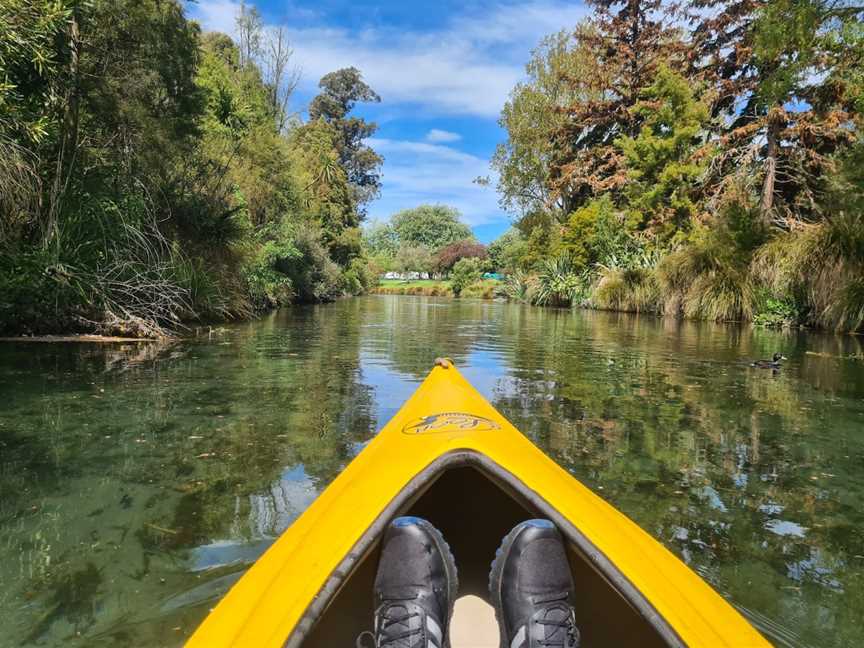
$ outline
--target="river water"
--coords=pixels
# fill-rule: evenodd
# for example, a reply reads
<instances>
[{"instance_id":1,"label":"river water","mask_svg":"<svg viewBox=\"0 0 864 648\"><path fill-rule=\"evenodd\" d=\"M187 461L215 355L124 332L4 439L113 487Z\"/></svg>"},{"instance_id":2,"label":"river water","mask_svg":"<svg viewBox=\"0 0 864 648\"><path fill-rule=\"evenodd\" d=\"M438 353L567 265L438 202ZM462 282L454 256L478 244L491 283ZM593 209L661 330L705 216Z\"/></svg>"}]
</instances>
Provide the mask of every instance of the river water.
<instances>
[{"instance_id":1,"label":"river water","mask_svg":"<svg viewBox=\"0 0 864 648\"><path fill-rule=\"evenodd\" d=\"M735 604L776 646L864 646L864 363L861 338L670 321L619 314L534 308L493 302L397 296L373 296L327 305L289 308L255 323L227 326L172 345L0 344L0 646L179 646L218 599L400 407L439 356L450 356L483 394L554 459L665 544ZM749 362L780 351L790 358L779 372L750 368Z\"/></svg>"}]
</instances>

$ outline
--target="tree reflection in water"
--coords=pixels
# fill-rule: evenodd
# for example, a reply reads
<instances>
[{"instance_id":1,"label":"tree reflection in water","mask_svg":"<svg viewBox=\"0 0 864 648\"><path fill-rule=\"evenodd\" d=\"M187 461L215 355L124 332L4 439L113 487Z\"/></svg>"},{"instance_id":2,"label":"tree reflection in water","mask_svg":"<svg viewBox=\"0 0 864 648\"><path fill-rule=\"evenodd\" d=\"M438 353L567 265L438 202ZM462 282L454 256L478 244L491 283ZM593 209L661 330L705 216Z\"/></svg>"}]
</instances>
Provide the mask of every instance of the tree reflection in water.
<instances>
[{"instance_id":1,"label":"tree reflection in water","mask_svg":"<svg viewBox=\"0 0 864 648\"><path fill-rule=\"evenodd\" d=\"M857 615L864 606L864 471L864 361L859 338L778 332L593 312L574 312L468 300L378 296L286 310L258 322L228 327L211 336L166 346L3 345L0 351L0 542L0 621L10 645L61 645L78 636L89 645L180 645L217 599L356 454L410 394L438 356L450 356L503 413L558 462L666 544L736 604L778 645L846 646L864 642ZM779 373L750 368L748 363L779 351L791 358Z\"/></svg>"}]
</instances>

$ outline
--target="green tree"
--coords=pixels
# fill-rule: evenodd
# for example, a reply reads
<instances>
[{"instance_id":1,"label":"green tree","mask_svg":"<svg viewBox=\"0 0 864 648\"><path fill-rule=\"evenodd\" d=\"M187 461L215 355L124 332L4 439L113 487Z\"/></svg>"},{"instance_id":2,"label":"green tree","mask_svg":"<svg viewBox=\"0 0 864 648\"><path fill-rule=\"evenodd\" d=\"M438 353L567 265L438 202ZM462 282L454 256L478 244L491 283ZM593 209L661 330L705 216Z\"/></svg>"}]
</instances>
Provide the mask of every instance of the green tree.
<instances>
[{"instance_id":1,"label":"green tree","mask_svg":"<svg viewBox=\"0 0 864 648\"><path fill-rule=\"evenodd\" d=\"M629 110L639 115L641 126L638 136L622 136L615 141L623 156L630 181L624 190L624 195L630 226L639 229L651 228L662 241L668 241L676 234L688 229L699 208L697 191L701 178L710 160L710 153L704 145L708 135L709 107L696 98L691 82L664 65L659 67L654 82L645 89L639 102Z\"/></svg>"},{"instance_id":2,"label":"green tree","mask_svg":"<svg viewBox=\"0 0 864 648\"><path fill-rule=\"evenodd\" d=\"M322 120L333 126L338 134L337 147L341 164L345 170L353 190L353 198L360 207L377 197L380 191L380 168L383 160L374 150L362 142L376 132L377 124L349 114L358 102L380 102L380 98L362 79L361 71L352 67L341 69L326 75L318 82L321 93L312 100L309 109L310 120Z\"/></svg>"},{"instance_id":3,"label":"green tree","mask_svg":"<svg viewBox=\"0 0 864 648\"><path fill-rule=\"evenodd\" d=\"M855 4L830 0L782 0L775 2L747 2L696 0L691 5L696 17L693 59L704 63L696 69L718 89L713 112L724 117L716 133L722 140L721 155L713 164L707 187L714 193L725 190L727 180L734 185L736 173L759 181L760 215L765 223L783 226L786 221L819 219L819 198L826 190L825 179L833 175L833 155L854 143L856 129L845 127L859 119L860 106L856 107L856 75L860 75L863 42L861 25L864 8Z\"/></svg>"},{"instance_id":4,"label":"green tree","mask_svg":"<svg viewBox=\"0 0 864 648\"><path fill-rule=\"evenodd\" d=\"M404 210L394 214L391 220L392 226L398 237L401 245L418 246L423 246L430 250L435 250L446 245L460 240L473 239L473 235L469 227L460 221L461 215L457 209L441 205L422 205L415 208Z\"/></svg>"},{"instance_id":5,"label":"green tree","mask_svg":"<svg viewBox=\"0 0 864 648\"><path fill-rule=\"evenodd\" d=\"M450 286L455 296L460 296L463 290L480 280L482 276L481 269L481 260L473 257L461 259L455 263L450 274Z\"/></svg>"},{"instance_id":6,"label":"green tree","mask_svg":"<svg viewBox=\"0 0 864 648\"><path fill-rule=\"evenodd\" d=\"M557 217L550 212L543 210L537 210L524 215L515 225L525 243L521 248L520 267L526 270L536 269L542 260L559 253L562 234L564 230Z\"/></svg>"},{"instance_id":7,"label":"green tree","mask_svg":"<svg viewBox=\"0 0 864 648\"><path fill-rule=\"evenodd\" d=\"M369 224L364 228L363 237L364 244L369 254L376 257L389 258L394 258L399 248L399 238L396 232L390 224L375 221Z\"/></svg>"},{"instance_id":8,"label":"green tree","mask_svg":"<svg viewBox=\"0 0 864 648\"><path fill-rule=\"evenodd\" d=\"M580 41L573 32L562 31L545 38L533 52L525 69L527 80L516 85L502 111L499 124L507 133L507 140L498 146L492 160L492 165L498 172L498 185L502 206L507 210L520 214L542 209L563 209L562 196L555 194L550 184L550 166L556 144L554 135L565 126L567 117L559 108L580 100L585 101L592 97L591 88L583 82L593 65L593 57L587 47L580 47Z\"/></svg>"},{"instance_id":9,"label":"green tree","mask_svg":"<svg viewBox=\"0 0 864 648\"><path fill-rule=\"evenodd\" d=\"M266 34L255 11L243 4L240 14L240 46L223 34L201 34L197 23L187 20L179 0L76 0L45 2L0 1L0 307L0 328L62 331L73 325L109 332L152 334L192 317L250 316L256 309L277 306L293 298L321 300L362 289L365 280L356 196L345 157L345 135L337 120L322 118L286 131L286 107L291 85L290 48L283 34Z\"/></svg>"},{"instance_id":10,"label":"green tree","mask_svg":"<svg viewBox=\"0 0 864 648\"><path fill-rule=\"evenodd\" d=\"M421 245L404 245L399 248L393 263L393 267L397 272L404 273L418 272L419 273L426 273L431 272L433 263L433 258L428 248Z\"/></svg>"},{"instance_id":11,"label":"green tree","mask_svg":"<svg viewBox=\"0 0 864 648\"><path fill-rule=\"evenodd\" d=\"M498 272L511 272L515 270L519 267L521 258L523 253L524 241L521 235L517 229L512 227L488 246L488 254L489 264L493 271Z\"/></svg>"},{"instance_id":12,"label":"green tree","mask_svg":"<svg viewBox=\"0 0 864 648\"><path fill-rule=\"evenodd\" d=\"M66 53L56 42L66 30L76 2L69 0L62 2L51 0L0 0L0 136L7 138L19 138L23 142L40 141L47 136L50 125L57 120L59 97L55 96L57 76L66 60Z\"/></svg>"}]
</instances>

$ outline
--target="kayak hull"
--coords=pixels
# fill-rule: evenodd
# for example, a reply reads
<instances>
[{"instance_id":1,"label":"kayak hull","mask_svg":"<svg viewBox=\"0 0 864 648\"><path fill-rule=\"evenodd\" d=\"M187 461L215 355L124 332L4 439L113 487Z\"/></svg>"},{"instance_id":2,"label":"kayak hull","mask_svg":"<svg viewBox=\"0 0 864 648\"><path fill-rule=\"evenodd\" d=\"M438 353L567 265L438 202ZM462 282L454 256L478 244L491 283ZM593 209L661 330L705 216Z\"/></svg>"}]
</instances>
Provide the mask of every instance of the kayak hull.
<instances>
[{"instance_id":1,"label":"kayak hull","mask_svg":"<svg viewBox=\"0 0 864 648\"><path fill-rule=\"evenodd\" d=\"M351 645L358 631L371 627L372 583L379 540L387 524L399 514L421 515L441 529L453 549L460 572L461 593L486 597L485 582L497 543L514 524L529 517L546 517L557 523L569 545L571 566L577 586L577 617L586 645L695 646L765 646L769 645L728 602L663 546L553 462L499 414L448 362L436 367L401 410L229 592L191 638L187 646L320 646Z\"/></svg>"}]
</instances>

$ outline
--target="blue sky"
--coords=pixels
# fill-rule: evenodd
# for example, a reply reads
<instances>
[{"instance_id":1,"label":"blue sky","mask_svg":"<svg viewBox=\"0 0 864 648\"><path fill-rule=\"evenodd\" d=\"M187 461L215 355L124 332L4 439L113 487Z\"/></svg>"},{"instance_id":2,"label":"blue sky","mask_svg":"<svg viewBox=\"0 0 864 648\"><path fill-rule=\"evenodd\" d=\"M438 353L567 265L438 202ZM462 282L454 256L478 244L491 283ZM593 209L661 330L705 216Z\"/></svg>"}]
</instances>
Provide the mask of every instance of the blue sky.
<instances>
[{"instance_id":1,"label":"blue sky","mask_svg":"<svg viewBox=\"0 0 864 648\"><path fill-rule=\"evenodd\" d=\"M382 104L361 107L357 112L380 125L371 145L384 157L382 197L369 206L369 218L383 221L398 210L424 203L443 203L458 208L481 241L490 242L509 227L511 216L499 209L494 175L488 164L497 144L506 137L496 121L511 89L522 77L530 52L544 35L573 26L586 13L583 3L541 0L527 2L428 0L401 1L337 0L297 1L285 0L246 0L258 7L267 24L286 26L294 49L294 64L303 72L292 108L300 112L315 93L319 78L328 72L352 65L362 70L365 80L382 96ZM187 3L189 14L207 29L232 33L239 0L200 0ZM477 176L492 176L492 186L483 188L472 182Z\"/></svg>"}]
</instances>

